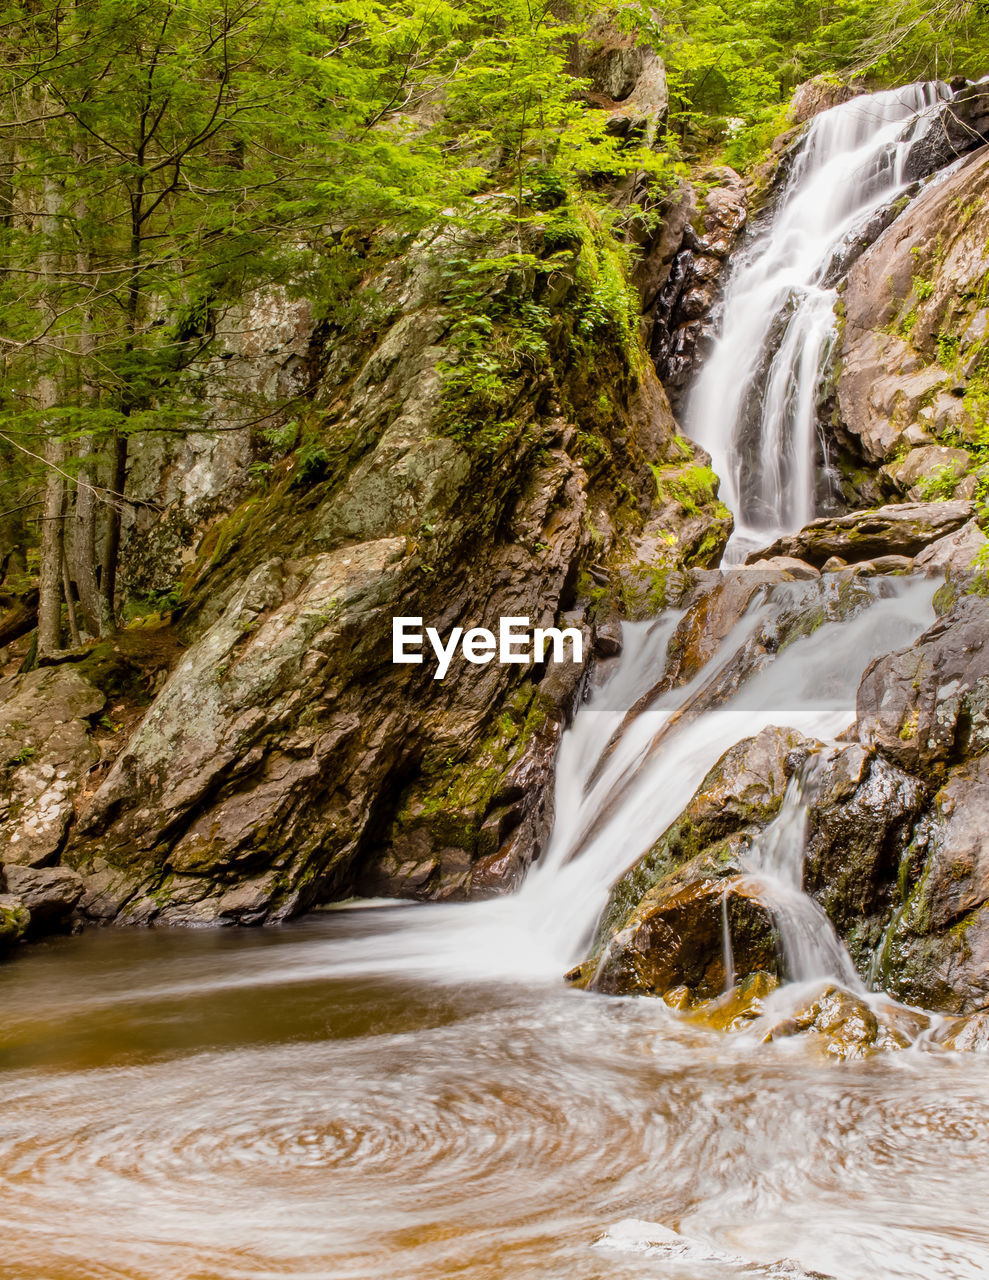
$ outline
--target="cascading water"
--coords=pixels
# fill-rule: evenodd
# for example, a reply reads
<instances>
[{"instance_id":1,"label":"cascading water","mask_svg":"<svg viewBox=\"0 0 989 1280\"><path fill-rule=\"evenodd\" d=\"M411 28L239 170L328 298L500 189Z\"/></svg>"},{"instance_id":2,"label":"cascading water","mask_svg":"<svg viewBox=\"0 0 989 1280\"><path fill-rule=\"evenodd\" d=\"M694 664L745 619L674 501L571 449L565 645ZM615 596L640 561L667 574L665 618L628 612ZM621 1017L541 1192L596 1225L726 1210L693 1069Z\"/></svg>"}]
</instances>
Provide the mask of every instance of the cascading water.
<instances>
[{"instance_id":1,"label":"cascading water","mask_svg":"<svg viewBox=\"0 0 989 1280\"><path fill-rule=\"evenodd\" d=\"M809 126L772 220L739 257L725 292L719 338L700 371L688 397L685 416L686 432L709 452L722 482L721 495L736 516L736 529L725 562L738 562L749 550L806 524L816 513L818 417L823 377L837 334L833 269L843 252L879 210L895 201L907 187L904 165L919 137L933 124L938 104L950 94L944 84L920 84L852 100L817 116Z\"/></svg>"},{"instance_id":2,"label":"cascading water","mask_svg":"<svg viewBox=\"0 0 989 1280\"><path fill-rule=\"evenodd\" d=\"M802 890L803 868L808 806L822 759L815 755L810 758L802 771L791 779L778 816L754 841L744 861L755 879L760 897L771 909L782 945L786 976L790 982L804 983L833 977L851 991L862 992L864 986L827 915L817 903Z\"/></svg>"}]
</instances>

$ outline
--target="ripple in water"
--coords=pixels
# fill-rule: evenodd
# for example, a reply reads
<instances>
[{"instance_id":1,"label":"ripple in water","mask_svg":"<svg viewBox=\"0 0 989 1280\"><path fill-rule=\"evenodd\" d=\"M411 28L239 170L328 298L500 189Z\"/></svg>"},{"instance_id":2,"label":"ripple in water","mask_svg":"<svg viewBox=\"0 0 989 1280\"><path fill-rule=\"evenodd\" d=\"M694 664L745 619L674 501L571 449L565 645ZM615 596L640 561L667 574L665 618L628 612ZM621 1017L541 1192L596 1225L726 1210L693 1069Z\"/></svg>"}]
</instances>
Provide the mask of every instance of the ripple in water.
<instances>
[{"instance_id":1,"label":"ripple in water","mask_svg":"<svg viewBox=\"0 0 989 1280\"><path fill-rule=\"evenodd\" d=\"M21 958L5 972L21 1056L30 1040L28 1008L38 1022L32 1067L5 1071L0 1128L0 1221L4 1223L2 1276L18 1280L311 1278L496 1279L743 1275L783 1257L841 1280L968 1280L989 1270L987 1063L916 1052L840 1067L789 1046L783 1051L684 1024L659 1002L612 1000L546 988L463 987L450 999L417 999L398 983L380 983L370 1008L368 990L336 979L244 991L222 1028L212 1019L207 987L161 1012L158 999L140 995L161 983L158 936L78 938ZM628 1217L666 1225L750 1265L595 1248L602 1231ZM53 963L78 960L59 1007L77 982L79 1028L45 1064L50 1027L42 1015ZM373 925L341 916L280 934L267 959L292 971L292 950ZM257 946L251 937L227 935L218 957L213 939L183 938L190 971L208 954L212 970L231 970ZM163 1051L146 1036L158 1017L184 1030L183 1052ZM108 1029L115 974L127 1011ZM86 1002L86 968L100 969L99 993ZM298 1037L280 1034L294 1007ZM307 1020L321 1008L321 1030ZM351 1021L359 1004L364 1030Z\"/></svg>"}]
</instances>

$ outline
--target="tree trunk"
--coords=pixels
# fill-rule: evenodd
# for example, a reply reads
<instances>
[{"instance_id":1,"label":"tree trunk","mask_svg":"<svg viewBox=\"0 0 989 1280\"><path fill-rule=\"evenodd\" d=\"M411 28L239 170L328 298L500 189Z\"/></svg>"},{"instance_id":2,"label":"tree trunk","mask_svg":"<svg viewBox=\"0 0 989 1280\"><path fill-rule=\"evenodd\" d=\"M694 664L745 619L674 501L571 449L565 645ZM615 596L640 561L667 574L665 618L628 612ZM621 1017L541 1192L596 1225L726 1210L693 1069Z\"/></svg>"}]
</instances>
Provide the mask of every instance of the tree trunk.
<instances>
[{"instance_id":1,"label":"tree trunk","mask_svg":"<svg viewBox=\"0 0 989 1280\"><path fill-rule=\"evenodd\" d=\"M91 486L95 484L98 459L94 441L88 437L82 440L80 447L81 466L77 488L71 541L72 555L72 571L86 628L94 636L99 635L101 614L97 569L96 538L96 519L98 499ZM94 348L91 315L88 308L84 310L77 340L80 359L79 400L81 407L91 407L95 402L96 392L88 372ZM76 139L73 148L74 163L82 171L88 160L88 146L84 139ZM90 256L82 244L76 255L76 268L81 278L87 278L91 266ZM76 203L75 215L80 227L84 224L87 213L86 202L81 200Z\"/></svg>"},{"instance_id":2,"label":"tree trunk","mask_svg":"<svg viewBox=\"0 0 989 1280\"><path fill-rule=\"evenodd\" d=\"M65 443L54 433L45 442L45 460L48 465L45 488L39 582L39 612L37 646L38 657L43 658L61 649L61 614L64 544L65 462ZM43 209L41 226L44 242L40 258L41 274L46 286L42 301L43 312L49 316L53 309L51 295L52 281L59 262L55 246L58 217L62 203L62 192L55 179L46 176L44 183ZM54 369L42 374L38 381L38 404L43 416L58 404L58 383Z\"/></svg>"},{"instance_id":3,"label":"tree trunk","mask_svg":"<svg viewBox=\"0 0 989 1280\"><path fill-rule=\"evenodd\" d=\"M63 535L62 577L70 639L73 647L79 648L82 642L78 624L77 614L70 576L67 556L65 552L64 539Z\"/></svg>"},{"instance_id":4,"label":"tree trunk","mask_svg":"<svg viewBox=\"0 0 989 1280\"><path fill-rule=\"evenodd\" d=\"M83 465L80 470L76 496L71 544L72 552L72 572L78 592L80 605L86 629L94 636L99 635L100 605L96 566L96 522L97 500L92 488L95 470L87 461L93 457L93 441L84 440L81 447Z\"/></svg>"},{"instance_id":5,"label":"tree trunk","mask_svg":"<svg viewBox=\"0 0 989 1280\"><path fill-rule=\"evenodd\" d=\"M107 524L102 557L99 603L99 628L101 637L111 635L116 631L115 601L117 572L121 530L121 509L118 501L112 497L107 510ZM111 473L109 487L112 494L123 494L127 473L127 436L118 432L113 441Z\"/></svg>"},{"instance_id":6,"label":"tree trunk","mask_svg":"<svg viewBox=\"0 0 989 1280\"><path fill-rule=\"evenodd\" d=\"M63 545L65 481L60 469L65 457L64 444L59 438L52 438L46 443L45 458L49 465L45 490L39 584L38 635L38 657L44 658L60 650L62 631L61 613L63 580Z\"/></svg>"}]
</instances>

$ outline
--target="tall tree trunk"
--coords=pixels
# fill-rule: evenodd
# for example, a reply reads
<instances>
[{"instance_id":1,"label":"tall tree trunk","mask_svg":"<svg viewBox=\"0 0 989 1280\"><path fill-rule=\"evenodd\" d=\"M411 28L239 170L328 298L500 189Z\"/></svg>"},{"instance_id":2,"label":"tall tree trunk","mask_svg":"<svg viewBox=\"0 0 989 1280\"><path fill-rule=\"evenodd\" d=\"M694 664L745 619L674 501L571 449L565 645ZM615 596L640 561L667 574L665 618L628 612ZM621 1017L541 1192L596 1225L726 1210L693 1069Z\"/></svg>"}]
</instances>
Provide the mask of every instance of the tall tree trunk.
<instances>
[{"instance_id":1,"label":"tall tree trunk","mask_svg":"<svg viewBox=\"0 0 989 1280\"><path fill-rule=\"evenodd\" d=\"M77 488L71 543L72 554L71 567L86 628L92 635L99 635L101 614L97 567L96 534L97 496L92 487L96 481L98 458L95 442L91 437L84 437L79 448L81 463ZM77 343L79 358L79 403L82 408L92 407L97 399L90 372L90 365L95 347L92 329L92 316L88 306L83 312ZM83 234L76 257L76 269L82 281L89 277L91 262ZM73 161L78 171L83 171L88 161L89 149L85 139L77 138L73 146ZM78 200L74 214L81 229L85 226L88 210L85 200Z\"/></svg>"},{"instance_id":2,"label":"tall tree trunk","mask_svg":"<svg viewBox=\"0 0 989 1280\"><path fill-rule=\"evenodd\" d=\"M62 577L69 632L72 645L77 648L81 646L82 641L79 628L68 563L63 537Z\"/></svg>"},{"instance_id":3,"label":"tall tree trunk","mask_svg":"<svg viewBox=\"0 0 989 1280\"><path fill-rule=\"evenodd\" d=\"M99 630L101 636L112 635L116 629L115 595L121 531L121 508L118 500L112 497L107 510L107 521L102 556L101 574L99 586ZM126 435L116 431L113 441L111 453L111 473L108 487L112 494L123 494L127 475L128 442Z\"/></svg>"},{"instance_id":4,"label":"tall tree trunk","mask_svg":"<svg viewBox=\"0 0 989 1280\"><path fill-rule=\"evenodd\" d=\"M65 477L64 473L65 443L58 435L51 434L45 443L45 460L48 465L44 499L39 584L38 658L43 658L61 649L61 618L64 540ZM46 285L42 303L43 310L50 316L54 310L51 296L52 282L57 266L57 252L54 246L62 197L61 189L53 178L45 177L41 226L44 244L40 257L41 273ZM58 384L54 372L49 370L38 379L39 405L43 416L58 404Z\"/></svg>"},{"instance_id":5,"label":"tall tree trunk","mask_svg":"<svg viewBox=\"0 0 989 1280\"><path fill-rule=\"evenodd\" d=\"M65 459L64 443L54 436L46 443L45 458L48 465L44 503L39 584L38 633L38 658L48 656L60 650L62 631L61 615L63 580L63 546L65 482L60 469ZM52 400L46 407L54 403L54 387L51 383L51 389L43 388L43 396Z\"/></svg>"},{"instance_id":6,"label":"tall tree trunk","mask_svg":"<svg viewBox=\"0 0 989 1280\"><path fill-rule=\"evenodd\" d=\"M78 594L85 627L94 636L99 634L100 605L96 563L96 522L97 500L92 488L96 469L91 465L95 459L93 441L84 439L80 449L82 464L79 474L72 528L71 548L72 552L71 567Z\"/></svg>"}]
</instances>

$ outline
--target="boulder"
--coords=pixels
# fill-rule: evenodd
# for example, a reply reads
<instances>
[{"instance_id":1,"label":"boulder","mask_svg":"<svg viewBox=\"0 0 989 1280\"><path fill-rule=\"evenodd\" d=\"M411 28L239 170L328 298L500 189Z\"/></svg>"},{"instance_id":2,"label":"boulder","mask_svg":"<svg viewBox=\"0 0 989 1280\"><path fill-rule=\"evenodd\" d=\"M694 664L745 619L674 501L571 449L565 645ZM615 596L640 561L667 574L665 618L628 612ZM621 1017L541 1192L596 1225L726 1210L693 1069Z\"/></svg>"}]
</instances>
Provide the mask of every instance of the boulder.
<instances>
[{"instance_id":1,"label":"boulder","mask_svg":"<svg viewBox=\"0 0 989 1280\"><path fill-rule=\"evenodd\" d=\"M980 1012L965 1017L949 1020L933 1034L932 1041L944 1049L955 1052L989 1052L989 1013Z\"/></svg>"},{"instance_id":2,"label":"boulder","mask_svg":"<svg viewBox=\"0 0 989 1280\"><path fill-rule=\"evenodd\" d=\"M84 891L84 884L78 873L64 867L36 868L12 864L4 868L7 889L17 896L30 913L30 929L32 934L54 931L65 926Z\"/></svg>"},{"instance_id":3,"label":"boulder","mask_svg":"<svg viewBox=\"0 0 989 1280\"><path fill-rule=\"evenodd\" d=\"M914 568L930 573L949 573L954 576L971 574L975 570L977 560L987 543L987 539L975 520L970 520L958 530L930 544L915 557Z\"/></svg>"},{"instance_id":4,"label":"boulder","mask_svg":"<svg viewBox=\"0 0 989 1280\"><path fill-rule=\"evenodd\" d=\"M836 986L828 986L805 1007L773 1026L766 1034L765 1039L771 1041L789 1038L797 1035L814 1037L823 1055L838 1060L851 1060L869 1057L876 1053L906 1047L909 1041L906 1037L894 1035L882 1025L867 1001L861 997Z\"/></svg>"},{"instance_id":5,"label":"boulder","mask_svg":"<svg viewBox=\"0 0 989 1280\"><path fill-rule=\"evenodd\" d=\"M876 746L889 760L906 770L928 777L935 769L985 751L989 742L989 602L979 597L964 596L908 649L879 658L866 670L857 693L857 735L863 743Z\"/></svg>"},{"instance_id":6,"label":"boulder","mask_svg":"<svg viewBox=\"0 0 989 1280\"><path fill-rule=\"evenodd\" d=\"M739 946L734 959L739 976L761 969L778 974L779 960L761 964L759 948L750 949L752 915L768 919L767 910L758 902L758 889L744 875L743 859L752 836L765 828L778 813L790 777L817 744L790 729L768 728L730 748L704 779L684 811L655 844L615 884L599 921L590 958L569 977L586 986L604 964L611 983L632 983L631 971L659 973L664 961L660 953L667 940L672 948L661 994L679 985L689 986L691 1000L719 993L717 970L723 965L721 923L715 936L707 927L691 936L689 964L686 942L674 942L674 922L696 920L698 931L717 906L719 923L723 918L718 894L726 877L737 877L727 894L736 904L729 909L734 941L737 914ZM633 942L639 926L657 908L657 924ZM706 948L704 964L713 976L701 983L699 966ZM676 972L689 969L690 978L674 981ZM637 958L644 948L650 958L641 961ZM603 958L625 956L626 943L630 949L625 960ZM625 939L615 950L617 936L624 935Z\"/></svg>"},{"instance_id":7,"label":"boulder","mask_svg":"<svg viewBox=\"0 0 989 1280\"><path fill-rule=\"evenodd\" d=\"M972 502L949 501L940 502L896 504L835 517L825 517L815 520L795 534L783 536L765 549L751 553L747 559L750 564L777 556L795 557L820 567L836 555L849 563L890 555L914 556L931 543L965 525L975 515Z\"/></svg>"},{"instance_id":8,"label":"boulder","mask_svg":"<svg viewBox=\"0 0 989 1280\"><path fill-rule=\"evenodd\" d=\"M803 125L814 116L850 100L866 91L863 86L836 81L831 75L820 75L802 83L794 90L790 102L788 114L793 125Z\"/></svg>"},{"instance_id":9,"label":"boulder","mask_svg":"<svg viewBox=\"0 0 989 1280\"><path fill-rule=\"evenodd\" d=\"M708 999L720 994L729 982L723 943L726 916L734 966L744 974L760 971L779 976L779 948L773 917L745 875L711 879L702 875L703 865L684 868L681 876L647 893L624 928L617 933L605 949L588 986L605 994L638 994L661 995L677 987L686 987L692 998Z\"/></svg>"},{"instance_id":10,"label":"boulder","mask_svg":"<svg viewBox=\"0 0 989 1280\"><path fill-rule=\"evenodd\" d=\"M752 567L758 569L777 570L792 578L801 579L813 579L820 576L820 570L804 561L793 557L780 555L752 562Z\"/></svg>"},{"instance_id":11,"label":"boulder","mask_svg":"<svg viewBox=\"0 0 989 1280\"><path fill-rule=\"evenodd\" d=\"M30 913L18 897L12 894L0 894L0 954L23 939L30 925Z\"/></svg>"}]
</instances>

